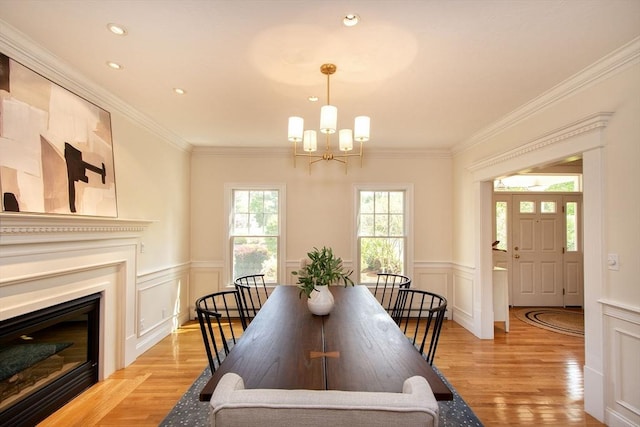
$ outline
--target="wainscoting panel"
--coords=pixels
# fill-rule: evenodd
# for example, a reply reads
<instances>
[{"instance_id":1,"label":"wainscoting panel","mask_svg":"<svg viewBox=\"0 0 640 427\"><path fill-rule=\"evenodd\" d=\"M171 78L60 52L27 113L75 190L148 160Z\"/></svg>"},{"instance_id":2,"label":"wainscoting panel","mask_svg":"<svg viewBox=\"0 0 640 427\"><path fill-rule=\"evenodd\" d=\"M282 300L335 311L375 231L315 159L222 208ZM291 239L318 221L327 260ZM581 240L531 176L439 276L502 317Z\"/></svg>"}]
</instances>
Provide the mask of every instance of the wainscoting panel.
<instances>
[{"instance_id":1,"label":"wainscoting panel","mask_svg":"<svg viewBox=\"0 0 640 427\"><path fill-rule=\"evenodd\" d=\"M219 291L224 290L225 286L222 282L223 272L223 262L199 262L195 261L191 263L190 283L188 304L189 306L189 315L190 319L196 319L195 302L200 297Z\"/></svg>"},{"instance_id":2,"label":"wainscoting panel","mask_svg":"<svg viewBox=\"0 0 640 427\"><path fill-rule=\"evenodd\" d=\"M608 367L605 376L606 424L612 426L640 426L640 308L634 307L625 307L615 303L605 302L604 307L605 362L604 366Z\"/></svg>"},{"instance_id":3,"label":"wainscoting panel","mask_svg":"<svg viewBox=\"0 0 640 427\"><path fill-rule=\"evenodd\" d=\"M137 315L136 319L137 331L137 347L138 355L149 349L169 333L185 322L189 320L189 265L183 265L157 271L138 277L137 284Z\"/></svg>"},{"instance_id":4,"label":"wainscoting panel","mask_svg":"<svg viewBox=\"0 0 640 427\"><path fill-rule=\"evenodd\" d=\"M460 324L473 333L477 329L474 324L474 287L473 272L467 268L456 266L453 271L453 310L453 320Z\"/></svg>"},{"instance_id":5,"label":"wainscoting panel","mask_svg":"<svg viewBox=\"0 0 640 427\"><path fill-rule=\"evenodd\" d=\"M453 275L451 265L445 266L441 264L432 266L415 263L414 266L414 276L412 279L412 288L424 290L443 296L447 299L448 305L446 315L446 319L451 319L453 310L453 291L451 286Z\"/></svg>"}]
</instances>

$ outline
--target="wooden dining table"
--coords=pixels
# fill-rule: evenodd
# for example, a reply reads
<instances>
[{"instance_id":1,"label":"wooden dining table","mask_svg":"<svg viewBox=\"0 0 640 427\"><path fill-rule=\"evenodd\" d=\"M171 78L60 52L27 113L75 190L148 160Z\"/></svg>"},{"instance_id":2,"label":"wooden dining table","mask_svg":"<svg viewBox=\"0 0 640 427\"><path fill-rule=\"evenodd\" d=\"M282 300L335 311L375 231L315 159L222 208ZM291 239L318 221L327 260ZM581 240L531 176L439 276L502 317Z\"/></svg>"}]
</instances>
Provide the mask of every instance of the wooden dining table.
<instances>
[{"instance_id":1,"label":"wooden dining table","mask_svg":"<svg viewBox=\"0 0 640 427\"><path fill-rule=\"evenodd\" d=\"M452 392L406 337L365 285L345 287L334 286L330 288L335 300L335 306L328 316L315 316L307 309L306 298L299 298L299 290L296 286L281 285L276 287L271 295L200 393L200 401L209 401L218 382L225 373L232 372L242 376L247 389L302 389L380 392L402 392L403 383L407 378L417 375L427 379L437 400L453 400Z\"/></svg>"}]
</instances>

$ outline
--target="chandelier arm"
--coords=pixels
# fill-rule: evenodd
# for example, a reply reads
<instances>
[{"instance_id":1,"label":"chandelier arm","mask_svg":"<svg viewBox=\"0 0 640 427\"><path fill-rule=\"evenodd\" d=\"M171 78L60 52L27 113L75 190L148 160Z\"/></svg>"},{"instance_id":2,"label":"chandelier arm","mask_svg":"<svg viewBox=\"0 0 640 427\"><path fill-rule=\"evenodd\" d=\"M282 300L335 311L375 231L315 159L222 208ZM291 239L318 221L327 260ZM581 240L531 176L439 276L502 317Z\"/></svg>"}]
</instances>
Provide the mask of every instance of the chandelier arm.
<instances>
[{"instance_id":1,"label":"chandelier arm","mask_svg":"<svg viewBox=\"0 0 640 427\"><path fill-rule=\"evenodd\" d=\"M297 157L314 158L319 160L323 160L323 156L310 154L302 153L297 153L296 155Z\"/></svg>"},{"instance_id":2,"label":"chandelier arm","mask_svg":"<svg viewBox=\"0 0 640 427\"><path fill-rule=\"evenodd\" d=\"M357 157L361 157L361 154L359 153L348 153L346 154L334 154L333 157L334 159L339 158Z\"/></svg>"}]
</instances>

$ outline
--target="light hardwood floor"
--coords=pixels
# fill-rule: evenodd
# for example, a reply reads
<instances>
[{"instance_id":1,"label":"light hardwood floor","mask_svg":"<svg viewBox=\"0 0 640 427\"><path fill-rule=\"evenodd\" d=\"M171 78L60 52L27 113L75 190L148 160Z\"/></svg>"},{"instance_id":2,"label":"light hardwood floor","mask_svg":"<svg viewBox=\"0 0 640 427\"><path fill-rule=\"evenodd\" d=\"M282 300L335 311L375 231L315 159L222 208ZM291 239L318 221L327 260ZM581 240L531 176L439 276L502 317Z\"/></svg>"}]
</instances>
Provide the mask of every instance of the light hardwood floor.
<instances>
[{"instance_id":1,"label":"light hardwood floor","mask_svg":"<svg viewBox=\"0 0 640 427\"><path fill-rule=\"evenodd\" d=\"M480 340L456 323L447 321L444 325L434 364L441 370L486 426L542 425L553 426L603 425L583 411L583 389L584 339L543 330L523 323L511 315L511 326L508 334L496 326L496 340ZM157 426L207 365L198 324L191 323L182 327L137 359L133 364L94 386L40 424L42 426Z\"/></svg>"}]
</instances>

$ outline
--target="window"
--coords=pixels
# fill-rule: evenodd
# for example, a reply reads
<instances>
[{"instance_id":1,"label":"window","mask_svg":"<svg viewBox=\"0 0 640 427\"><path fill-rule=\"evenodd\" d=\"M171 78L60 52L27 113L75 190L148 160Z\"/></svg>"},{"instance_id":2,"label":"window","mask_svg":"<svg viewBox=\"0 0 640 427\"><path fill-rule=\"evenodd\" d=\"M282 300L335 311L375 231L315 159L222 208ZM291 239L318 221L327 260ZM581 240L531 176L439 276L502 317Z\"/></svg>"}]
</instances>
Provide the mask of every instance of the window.
<instances>
[{"instance_id":1,"label":"window","mask_svg":"<svg viewBox=\"0 0 640 427\"><path fill-rule=\"evenodd\" d=\"M370 190L358 189L357 194L357 245L359 265L359 276L357 280L361 283L375 283L377 279L377 273L382 272L400 274L405 274L406 270L408 227L407 190Z\"/></svg>"},{"instance_id":2,"label":"window","mask_svg":"<svg viewBox=\"0 0 640 427\"><path fill-rule=\"evenodd\" d=\"M582 174L557 175L549 174L545 175L527 174L522 175L515 175L499 179L494 181L494 191L515 192L525 192L529 191L540 192L582 192Z\"/></svg>"},{"instance_id":3,"label":"window","mask_svg":"<svg viewBox=\"0 0 640 427\"><path fill-rule=\"evenodd\" d=\"M507 251L508 221L508 203L505 201L495 201L495 234L494 238L498 243L492 249L498 250Z\"/></svg>"},{"instance_id":4,"label":"window","mask_svg":"<svg viewBox=\"0 0 640 427\"><path fill-rule=\"evenodd\" d=\"M566 216L565 220L566 228L566 241L565 243L567 252L576 252L579 250L578 229L579 226L578 221L578 202L567 202L566 205L565 211Z\"/></svg>"},{"instance_id":5,"label":"window","mask_svg":"<svg viewBox=\"0 0 640 427\"><path fill-rule=\"evenodd\" d=\"M520 208L520 213L535 213L535 202L531 201L520 201L520 205L519 210Z\"/></svg>"},{"instance_id":6,"label":"window","mask_svg":"<svg viewBox=\"0 0 640 427\"><path fill-rule=\"evenodd\" d=\"M555 214L556 212L556 202L554 201L542 201L540 204L540 212L543 214Z\"/></svg>"},{"instance_id":7,"label":"window","mask_svg":"<svg viewBox=\"0 0 640 427\"><path fill-rule=\"evenodd\" d=\"M238 277L251 274L265 274L265 281L269 283L278 283L283 256L281 248L282 236L282 217L284 192L282 188L244 188L234 187L229 189L229 210L230 216L229 234L231 266L231 277L229 282Z\"/></svg>"}]
</instances>

